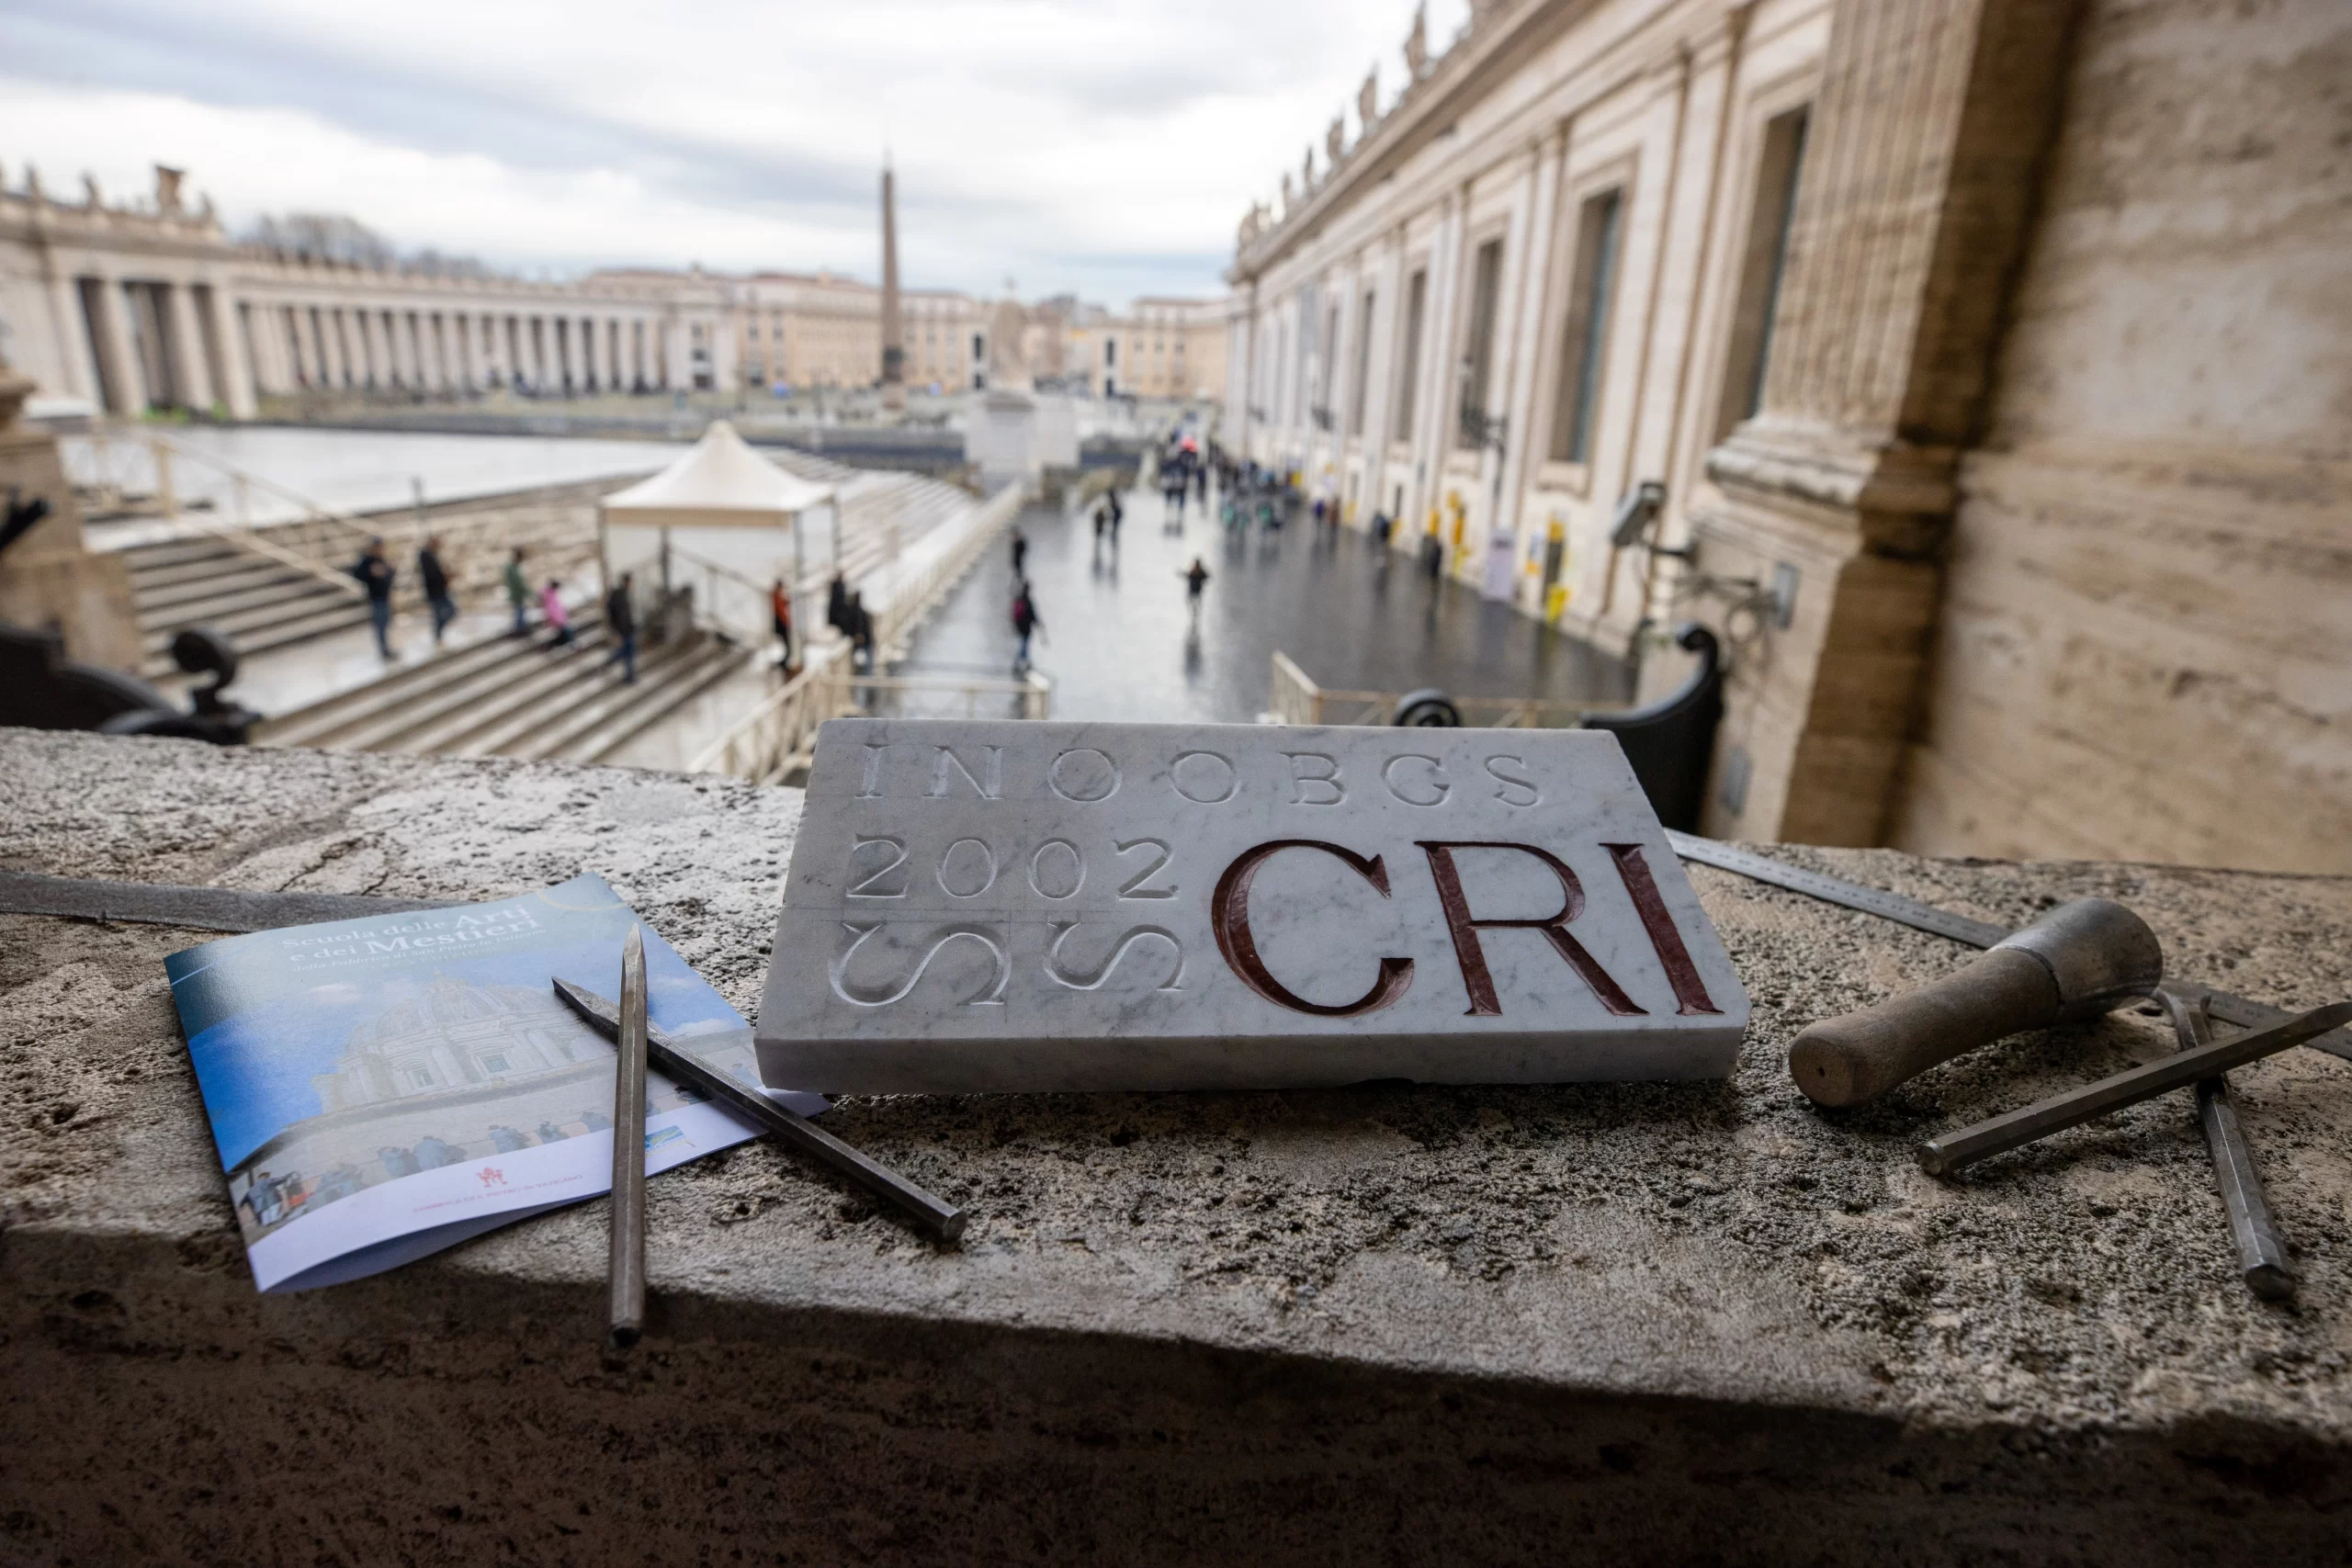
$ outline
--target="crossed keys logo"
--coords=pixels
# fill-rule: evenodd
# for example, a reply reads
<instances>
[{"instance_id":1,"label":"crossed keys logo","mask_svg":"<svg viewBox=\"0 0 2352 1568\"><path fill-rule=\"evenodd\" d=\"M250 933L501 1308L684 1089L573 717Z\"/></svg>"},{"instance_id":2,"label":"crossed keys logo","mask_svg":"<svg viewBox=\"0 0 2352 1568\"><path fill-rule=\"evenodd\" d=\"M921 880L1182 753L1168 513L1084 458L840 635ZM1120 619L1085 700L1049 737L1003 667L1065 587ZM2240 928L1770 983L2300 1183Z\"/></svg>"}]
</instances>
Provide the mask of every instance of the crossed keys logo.
<instances>
[{"instance_id":1,"label":"crossed keys logo","mask_svg":"<svg viewBox=\"0 0 2352 1568\"><path fill-rule=\"evenodd\" d=\"M502 1171L495 1168L483 1168L479 1173L479 1179L485 1188L506 1185L506 1179Z\"/></svg>"}]
</instances>

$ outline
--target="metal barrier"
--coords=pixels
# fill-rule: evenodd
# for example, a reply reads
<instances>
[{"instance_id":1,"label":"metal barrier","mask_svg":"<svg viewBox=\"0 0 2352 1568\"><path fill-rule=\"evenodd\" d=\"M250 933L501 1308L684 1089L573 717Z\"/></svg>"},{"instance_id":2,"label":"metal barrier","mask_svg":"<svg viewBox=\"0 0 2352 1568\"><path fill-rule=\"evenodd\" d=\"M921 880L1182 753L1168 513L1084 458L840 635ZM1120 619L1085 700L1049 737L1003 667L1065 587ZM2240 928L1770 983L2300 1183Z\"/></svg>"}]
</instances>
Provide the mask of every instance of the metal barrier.
<instances>
[{"instance_id":1,"label":"metal barrier","mask_svg":"<svg viewBox=\"0 0 2352 1568\"><path fill-rule=\"evenodd\" d=\"M859 675L852 670L846 644L836 642L803 644L808 667L739 721L695 759L688 771L721 773L763 783L775 783L807 763L818 728L825 720L860 712L856 691L967 690L974 705L981 695L1019 696L1023 716L1044 717L1050 705L1050 688L1038 678L1035 686L1008 680L963 680L937 677ZM890 598L875 618L876 650L902 651L906 637L962 579L1028 499L1025 487L1016 484L1004 487L983 504L962 538L909 580L888 582Z\"/></svg>"},{"instance_id":2,"label":"metal barrier","mask_svg":"<svg viewBox=\"0 0 2352 1568\"><path fill-rule=\"evenodd\" d=\"M1327 689L1317 684L1285 654L1278 650L1273 654L1269 708L1277 722L1288 725L1388 725L1403 693ZM1466 697L1448 695L1467 727L1506 728L1578 728L1593 717L1630 711L1630 705L1581 703L1544 698Z\"/></svg>"},{"instance_id":3,"label":"metal barrier","mask_svg":"<svg viewBox=\"0 0 2352 1568\"><path fill-rule=\"evenodd\" d=\"M1467 728L1589 728L1615 733L1638 781L1665 826L1690 832L1698 829L1721 712L1724 672L1720 645L1713 632L1694 622L1679 628L1674 641L1697 660L1691 673L1676 692L1650 705L1577 705L1547 700L1451 698ZM1402 694L1326 691L1279 650L1272 657L1271 716L1283 724L1387 725Z\"/></svg>"}]
</instances>

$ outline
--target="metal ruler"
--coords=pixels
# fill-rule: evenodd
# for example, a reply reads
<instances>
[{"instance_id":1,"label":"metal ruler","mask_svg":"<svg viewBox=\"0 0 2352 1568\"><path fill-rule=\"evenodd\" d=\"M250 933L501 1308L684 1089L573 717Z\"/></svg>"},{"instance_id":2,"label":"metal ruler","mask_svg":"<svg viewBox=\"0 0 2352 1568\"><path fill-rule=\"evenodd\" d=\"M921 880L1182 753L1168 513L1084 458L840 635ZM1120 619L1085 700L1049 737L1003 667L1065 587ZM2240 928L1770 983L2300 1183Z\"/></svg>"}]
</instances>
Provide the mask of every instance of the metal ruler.
<instances>
[{"instance_id":1,"label":"metal ruler","mask_svg":"<svg viewBox=\"0 0 2352 1568\"><path fill-rule=\"evenodd\" d=\"M1883 918L1979 948L1988 948L2010 934L2008 928L1942 910L1905 897L1783 863L1750 850L1669 829L1666 834L1679 856L1827 902ZM2293 1016L2285 1010L2222 991L2194 981L2168 978L2161 988L2192 1003L2201 998L2211 1016L2247 1029L2266 1028ZM2352 1029L2338 1029L2304 1043L2352 1061Z\"/></svg>"},{"instance_id":2,"label":"metal ruler","mask_svg":"<svg viewBox=\"0 0 2352 1568\"><path fill-rule=\"evenodd\" d=\"M208 931L243 932L445 907L448 901L407 899L368 895L257 891L64 877L0 870L0 913L53 916L104 921L148 923Z\"/></svg>"}]
</instances>

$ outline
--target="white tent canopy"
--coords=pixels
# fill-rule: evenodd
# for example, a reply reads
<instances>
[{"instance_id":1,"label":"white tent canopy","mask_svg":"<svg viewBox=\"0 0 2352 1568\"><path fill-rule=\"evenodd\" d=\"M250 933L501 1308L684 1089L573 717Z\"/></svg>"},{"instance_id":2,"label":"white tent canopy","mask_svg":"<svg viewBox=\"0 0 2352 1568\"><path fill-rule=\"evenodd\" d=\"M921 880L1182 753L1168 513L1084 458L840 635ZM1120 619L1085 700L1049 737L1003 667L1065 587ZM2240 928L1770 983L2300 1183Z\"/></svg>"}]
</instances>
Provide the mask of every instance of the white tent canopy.
<instances>
[{"instance_id":1,"label":"white tent canopy","mask_svg":"<svg viewBox=\"0 0 2352 1568\"><path fill-rule=\"evenodd\" d=\"M839 510L835 487L789 474L749 446L727 421L716 421L695 446L658 474L605 498L600 507L605 582L614 584L633 573L633 595L647 595L651 585L693 590L697 617L749 642L764 637L770 622L769 586L781 581L797 597L810 545L819 559L839 560ZM804 523L818 529L815 540L803 540Z\"/></svg>"},{"instance_id":2,"label":"white tent canopy","mask_svg":"<svg viewBox=\"0 0 2352 1568\"><path fill-rule=\"evenodd\" d=\"M603 510L608 523L664 526L773 525L834 499L834 488L790 475L751 448L727 421L715 421L695 446L663 470L604 500Z\"/></svg>"}]
</instances>

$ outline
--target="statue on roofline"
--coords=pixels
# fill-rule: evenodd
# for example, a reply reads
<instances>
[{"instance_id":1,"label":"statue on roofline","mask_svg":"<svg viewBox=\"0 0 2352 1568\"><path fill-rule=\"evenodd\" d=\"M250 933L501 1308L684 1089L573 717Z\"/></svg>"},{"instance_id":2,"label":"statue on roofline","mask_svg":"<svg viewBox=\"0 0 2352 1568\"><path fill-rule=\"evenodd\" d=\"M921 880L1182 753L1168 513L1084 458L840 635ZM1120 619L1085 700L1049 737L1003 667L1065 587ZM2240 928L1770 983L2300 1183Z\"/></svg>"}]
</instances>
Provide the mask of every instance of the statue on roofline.
<instances>
[{"instance_id":1,"label":"statue on roofline","mask_svg":"<svg viewBox=\"0 0 2352 1568\"><path fill-rule=\"evenodd\" d=\"M1334 118L1328 128L1325 143L1327 166L1335 167L1340 160L1345 146L1345 121L1343 115Z\"/></svg>"},{"instance_id":2,"label":"statue on roofline","mask_svg":"<svg viewBox=\"0 0 2352 1568\"><path fill-rule=\"evenodd\" d=\"M1419 81L1424 74L1430 59L1427 39L1426 19L1426 4L1418 7L1404 45L1404 55L1408 69L1408 84Z\"/></svg>"},{"instance_id":3,"label":"statue on roofline","mask_svg":"<svg viewBox=\"0 0 2352 1568\"><path fill-rule=\"evenodd\" d=\"M1377 118L1377 69L1375 65L1363 81L1356 99L1361 136L1368 133Z\"/></svg>"}]
</instances>

